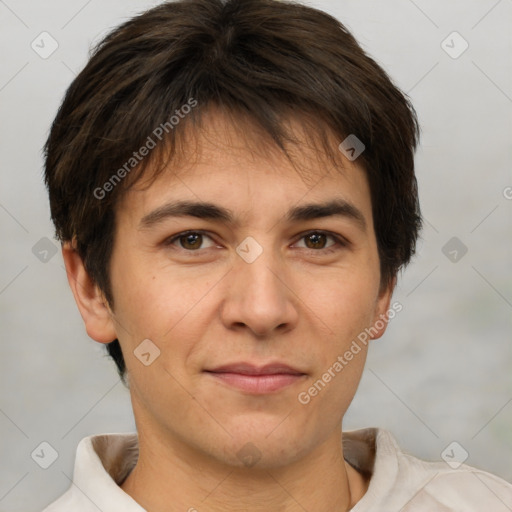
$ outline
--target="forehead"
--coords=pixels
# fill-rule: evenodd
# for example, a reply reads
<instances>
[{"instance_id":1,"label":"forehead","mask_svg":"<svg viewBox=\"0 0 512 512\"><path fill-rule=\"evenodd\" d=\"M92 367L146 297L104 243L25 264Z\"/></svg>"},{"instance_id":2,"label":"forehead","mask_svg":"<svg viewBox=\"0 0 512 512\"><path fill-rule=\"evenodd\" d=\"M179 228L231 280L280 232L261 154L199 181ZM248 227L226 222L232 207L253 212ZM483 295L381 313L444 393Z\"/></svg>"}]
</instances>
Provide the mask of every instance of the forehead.
<instances>
[{"instance_id":1,"label":"forehead","mask_svg":"<svg viewBox=\"0 0 512 512\"><path fill-rule=\"evenodd\" d=\"M326 133L330 151L326 152L323 142L311 134L311 125L300 118L288 120L288 133L292 134L296 142L285 144L289 157L264 133L252 122L225 113L217 109L203 115L200 127L184 130L177 139L175 156L157 176L153 176L150 164L141 178L126 191L118 205L117 214L139 220L151 209L167 200L183 198L197 202L212 199L229 204L248 214L249 210L262 202L273 209L279 204L303 202L310 203L316 198L339 198L358 203L360 208L371 210L370 194L365 170L358 162L351 162L338 150L339 140L331 131Z\"/></svg>"}]
</instances>

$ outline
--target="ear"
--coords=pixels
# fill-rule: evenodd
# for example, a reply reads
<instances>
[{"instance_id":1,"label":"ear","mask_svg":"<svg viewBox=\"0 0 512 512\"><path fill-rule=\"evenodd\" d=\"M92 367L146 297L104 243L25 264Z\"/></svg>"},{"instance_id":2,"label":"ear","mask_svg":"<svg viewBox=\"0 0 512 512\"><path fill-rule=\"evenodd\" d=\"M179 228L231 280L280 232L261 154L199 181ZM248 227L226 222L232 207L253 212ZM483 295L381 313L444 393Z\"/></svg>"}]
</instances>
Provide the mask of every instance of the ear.
<instances>
[{"instance_id":1,"label":"ear","mask_svg":"<svg viewBox=\"0 0 512 512\"><path fill-rule=\"evenodd\" d=\"M62 254L64 261L69 284L86 328L87 334L96 341L102 343L108 343L116 339L117 337L112 318L112 313L102 292L88 274L81 258L71 242L65 242L62 247Z\"/></svg>"},{"instance_id":2,"label":"ear","mask_svg":"<svg viewBox=\"0 0 512 512\"><path fill-rule=\"evenodd\" d=\"M371 330L371 339L377 339L381 337L386 330L389 320L388 313L393 292L397 282L397 277L395 276L386 287L381 287L376 303L376 307Z\"/></svg>"}]
</instances>

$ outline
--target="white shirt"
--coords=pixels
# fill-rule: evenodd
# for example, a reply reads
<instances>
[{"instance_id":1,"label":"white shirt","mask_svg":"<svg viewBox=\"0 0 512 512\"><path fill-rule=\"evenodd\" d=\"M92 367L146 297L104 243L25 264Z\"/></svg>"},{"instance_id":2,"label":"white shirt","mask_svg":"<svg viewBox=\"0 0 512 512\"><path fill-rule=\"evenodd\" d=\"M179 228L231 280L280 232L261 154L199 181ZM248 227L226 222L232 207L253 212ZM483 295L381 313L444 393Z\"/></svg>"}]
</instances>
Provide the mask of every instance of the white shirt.
<instances>
[{"instance_id":1,"label":"white shirt","mask_svg":"<svg viewBox=\"0 0 512 512\"><path fill-rule=\"evenodd\" d=\"M499 477L463 464L455 470L447 462L426 462L403 452L389 432L383 429L370 428L343 433L343 447L345 460L358 470L371 476L368 490L359 502L352 508L350 512L512 512L512 485ZM68 491L42 512L141 512L145 510L119 487L136 464L138 456L138 446L137 433L129 434L109 434L86 437L79 444L77 448L73 483Z\"/></svg>"}]
</instances>

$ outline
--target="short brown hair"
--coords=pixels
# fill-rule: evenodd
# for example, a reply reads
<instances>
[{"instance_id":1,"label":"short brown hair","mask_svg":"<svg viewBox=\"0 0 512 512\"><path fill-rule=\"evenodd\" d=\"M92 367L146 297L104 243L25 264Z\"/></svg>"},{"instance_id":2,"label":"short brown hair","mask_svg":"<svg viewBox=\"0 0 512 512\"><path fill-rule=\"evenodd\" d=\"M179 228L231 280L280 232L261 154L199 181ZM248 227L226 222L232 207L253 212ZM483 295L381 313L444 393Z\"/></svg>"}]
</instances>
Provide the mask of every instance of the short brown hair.
<instances>
[{"instance_id":1,"label":"short brown hair","mask_svg":"<svg viewBox=\"0 0 512 512\"><path fill-rule=\"evenodd\" d=\"M383 69L366 54L346 28L335 18L319 10L294 2L271 0L179 0L164 3L127 21L107 35L95 48L88 63L69 87L52 126L45 148L45 182L49 192L51 214L59 241L76 241L76 248L90 276L99 286L110 305L114 305L108 270L115 232L115 206L122 194L142 176L148 164L158 162L167 147L169 159L175 153L177 138L188 124L197 121L207 105L219 105L237 117L250 119L271 142L288 156L285 143L293 140L285 122L293 113L309 115L316 123L315 133L322 141L326 154L340 153L338 147L327 144L327 133L335 134L341 141L353 134L366 147L359 158L368 177L381 270L381 284L388 284L414 253L421 220L414 166L414 156L420 132L416 114L407 96L396 87ZM106 345L124 379L125 365L118 339ZM149 146L149 137L156 145L147 158L134 158L140 147ZM200 107L185 109L184 105L192 106L194 100Z\"/></svg>"}]
</instances>

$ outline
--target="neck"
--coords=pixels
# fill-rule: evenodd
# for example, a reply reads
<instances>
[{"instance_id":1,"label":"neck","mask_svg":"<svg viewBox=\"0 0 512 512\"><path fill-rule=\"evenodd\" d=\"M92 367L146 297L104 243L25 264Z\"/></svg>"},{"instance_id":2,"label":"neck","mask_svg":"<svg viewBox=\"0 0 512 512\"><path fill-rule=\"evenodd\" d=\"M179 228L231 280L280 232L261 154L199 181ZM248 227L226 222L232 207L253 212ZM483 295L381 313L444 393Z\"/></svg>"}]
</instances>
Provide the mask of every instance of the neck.
<instances>
[{"instance_id":1,"label":"neck","mask_svg":"<svg viewBox=\"0 0 512 512\"><path fill-rule=\"evenodd\" d=\"M275 511L286 512L312 510L320 512L345 511L353 507L366 492L368 484L362 476L343 460L342 435L341 429L313 452L286 466L263 469L249 468L236 468L224 464L177 442L162 442L158 435L146 435L139 431L139 456L136 466L120 487L149 512L195 512L227 512L243 510L251 512Z\"/></svg>"}]
</instances>

